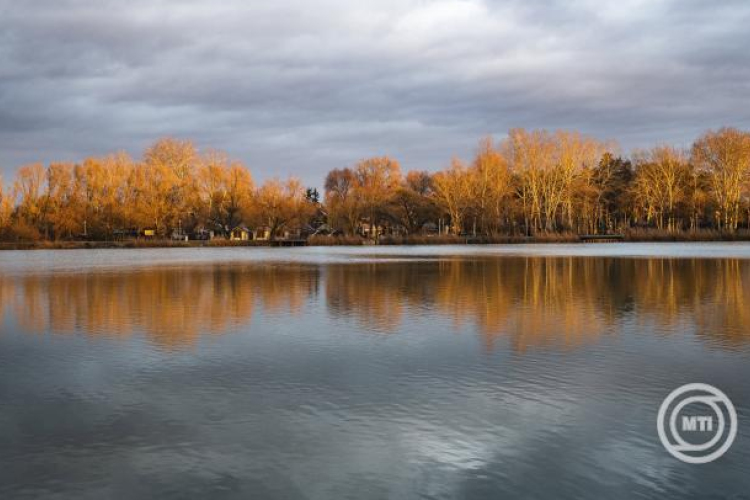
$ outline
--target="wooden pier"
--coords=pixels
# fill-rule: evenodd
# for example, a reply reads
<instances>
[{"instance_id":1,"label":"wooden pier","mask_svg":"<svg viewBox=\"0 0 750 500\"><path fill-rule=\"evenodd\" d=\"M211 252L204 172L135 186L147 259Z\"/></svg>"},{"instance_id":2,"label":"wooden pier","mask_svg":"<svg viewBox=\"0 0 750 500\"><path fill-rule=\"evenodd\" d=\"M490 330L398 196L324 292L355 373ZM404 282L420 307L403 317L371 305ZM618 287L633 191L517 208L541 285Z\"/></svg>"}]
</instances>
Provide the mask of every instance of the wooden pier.
<instances>
[{"instance_id":1,"label":"wooden pier","mask_svg":"<svg viewBox=\"0 0 750 500\"><path fill-rule=\"evenodd\" d=\"M290 247L307 246L307 240L303 239L280 239L278 240L273 240L269 242L271 247Z\"/></svg>"},{"instance_id":2,"label":"wooden pier","mask_svg":"<svg viewBox=\"0 0 750 500\"><path fill-rule=\"evenodd\" d=\"M622 234L599 234L595 235L579 235L580 240L583 242L617 242L624 241L625 236Z\"/></svg>"}]
</instances>

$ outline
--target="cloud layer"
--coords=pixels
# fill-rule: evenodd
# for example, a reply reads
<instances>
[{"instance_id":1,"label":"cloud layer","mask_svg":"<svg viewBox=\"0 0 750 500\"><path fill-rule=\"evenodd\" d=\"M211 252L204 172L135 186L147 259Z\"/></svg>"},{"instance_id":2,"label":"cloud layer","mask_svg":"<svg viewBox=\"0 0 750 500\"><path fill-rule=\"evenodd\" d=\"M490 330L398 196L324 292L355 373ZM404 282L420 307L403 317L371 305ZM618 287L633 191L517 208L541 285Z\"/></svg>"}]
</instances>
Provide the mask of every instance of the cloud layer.
<instances>
[{"instance_id":1,"label":"cloud layer","mask_svg":"<svg viewBox=\"0 0 750 500\"><path fill-rule=\"evenodd\" d=\"M453 155L468 156L481 135L501 136L511 127L576 128L604 139L618 139L625 150L665 141L687 146L703 129L725 125L750 126L750 5L742 1L721 2L621 0L617 1L467 0L339 0L252 2L236 0L209 2L39 0L29 4L0 0L0 166L7 174L23 163L64 159L73 161L123 148L137 157L155 138L166 135L193 138L200 147L215 146L246 162L258 178L295 173L311 184L320 184L325 172L377 153L397 156L404 168L433 169L445 166Z\"/></svg>"}]
</instances>

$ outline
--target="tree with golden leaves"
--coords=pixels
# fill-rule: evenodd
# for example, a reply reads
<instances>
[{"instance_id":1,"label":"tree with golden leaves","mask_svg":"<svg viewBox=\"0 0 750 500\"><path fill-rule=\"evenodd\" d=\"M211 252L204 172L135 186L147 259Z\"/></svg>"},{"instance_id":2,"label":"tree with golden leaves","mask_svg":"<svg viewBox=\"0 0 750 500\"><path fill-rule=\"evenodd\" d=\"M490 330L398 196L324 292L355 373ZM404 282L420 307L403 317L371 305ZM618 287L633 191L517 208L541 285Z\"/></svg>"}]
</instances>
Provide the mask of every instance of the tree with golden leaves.
<instances>
[{"instance_id":1,"label":"tree with golden leaves","mask_svg":"<svg viewBox=\"0 0 750 500\"><path fill-rule=\"evenodd\" d=\"M147 149L144 154L144 162L148 164L161 166L170 171L180 183L187 183L193 178L196 166L196 162L198 154L195 147L191 141L174 139L175 138L164 138L159 140Z\"/></svg>"},{"instance_id":2,"label":"tree with golden leaves","mask_svg":"<svg viewBox=\"0 0 750 500\"><path fill-rule=\"evenodd\" d=\"M557 131L554 138L557 151L557 162L561 183L560 201L564 216L564 221L569 229L574 227L574 202L577 195L585 192L588 188L590 176L605 152L606 146L595 139L573 131Z\"/></svg>"},{"instance_id":3,"label":"tree with golden leaves","mask_svg":"<svg viewBox=\"0 0 750 500\"><path fill-rule=\"evenodd\" d=\"M190 211L198 215L204 226L212 228L221 228L223 232L228 232L250 216L255 188L250 172L240 162L231 162L225 153L210 150L203 158L197 172L194 184L196 194Z\"/></svg>"},{"instance_id":4,"label":"tree with golden leaves","mask_svg":"<svg viewBox=\"0 0 750 500\"><path fill-rule=\"evenodd\" d=\"M555 228L554 214L561 200L561 195L564 185L563 180L556 168L555 144L553 138L548 132L541 130L528 132L523 129L512 129L503 143L503 152L512 171L519 179L518 196L523 211L525 224L528 231L539 231L543 228L550 230Z\"/></svg>"},{"instance_id":5,"label":"tree with golden leaves","mask_svg":"<svg viewBox=\"0 0 750 500\"><path fill-rule=\"evenodd\" d=\"M80 199L80 194L76 189L74 173L75 165L66 163L51 164L47 170L47 190L48 220L51 227L51 239L70 238L77 236L85 230L84 221L81 210L83 206Z\"/></svg>"},{"instance_id":6,"label":"tree with golden leaves","mask_svg":"<svg viewBox=\"0 0 750 500\"><path fill-rule=\"evenodd\" d=\"M471 190L481 229L486 234L497 232L501 226L503 217L508 215L505 210L508 206L508 200L512 193L511 173L506 159L495 146L491 137L487 137L480 141L478 150L470 170L470 176Z\"/></svg>"},{"instance_id":7,"label":"tree with golden leaves","mask_svg":"<svg viewBox=\"0 0 750 500\"><path fill-rule=\"evenodd\" d=\"M354 170L354 195L360 204L362 213L368 220L370 227L370 236L378 239L384 212L392 194L401 183L401 174L399 162L389 157L385 156L365 159L358 162Z\"/></svg>"},{"instance_id":8,"label":"tree with golden leaves","mask_svg":"<svg viewBox=\"0 0 750 500\"><path fill-rule=\"evenodd\" d=\"M253 199L254 184L250 173L243 165L238 162L234 162L225 172L225 179L224 183L225 187L221 213L224 225L230 229L238 224L249 216Z\"/></svg>"},{"instance_id":9,"label":"tree with golden leaves","mask_svg":"<svg viewBox=\"0 0 750 500\"><path fill-rule=\"evenodd\" d=\"M137 203L135 207L135 217L138 222L138 226L142 228L154 228L160 236L167 236L171 217L175 211L174 185L175 185L173 172L161 164L143 163L136 168L134 181L138 194Z\"/></svg>"},{"instance_id":10,"label":"tree with golden leaves","mask_svg":"<svg viewBox=\"0 0 750 500\"><path fill-rule=\"evenodd\" d=\"M11 223L15 202L14 197L10 191L5 185L1 176L0 177L0 236L4 235L9 230Z\"/></svg>"},{"instance_id":11,"label":"tree with golden leaves","mask_svg":"<svg viewBox=\"0 0 750 500\"><path fill-rule=\"evenodd\" d=\"M294 225L300 226L304 224L314 211L314 207L307 199L305 190L299 179L291 178L284 182L277 179L266 181L258 190L255 201L256 207L256 215L255 219L257 223L266 226L270 233L271 241L277 238L284 229L293 229Z\"/></svg>"},{"instance_id":12,"label":"tree with golden leaves","mask_svg":"<svg viewBox=\"0 0 750 500\"><path fill-rule=\"evenodd\" d=\"M644 152L636 153L634 194L646 209L647 220L656 219L657 228L672 231L677 229L676 211L678 204L684 201L689 187L689 166L685 153L670 146L659 146Z\"/></svg>"},{"instance_id":13,"label":"tree with golden leaves","mask_svg":"<svg viewBox=\"0 0 750 500\"><path fill-rule=\"evenodd\" d=\"M124 152L103 158L86 158L82 164L73 167L73 190L76 203L71 209L75 214L80 233L96 239L105 239L110 237L114 229L132 226L132 212L136 207L136 200L132 196L132 192L128 183L132 168L132 161Z\"/></svg>"},{"instance_id":14,"label":"tree with golden leaves","mask_svg":"<svg viewBox=\"0 0 750 500\"><path fill-rule=\"evenodd\" d=\"M17 194L18 199L17 216L14 227L15 232L24 239L38 240L46 233L46 222L48 203L45 195L46 185L46 169L40 164L32 164L20 168L14 184L14 190Z\"/></svg>"},{"instance_id":15,"label":"tree with golden leaves","mask_svg":"<svg viewBox=\"0 0 750 500\"><path fill-rule=\"evenodd\" d=\"M707 172L711 183L711 193L717 206L719 216L716 222L720 229L735 231L738 227L741 214L741 206L743 194L747 192L750 179L750 133L741 131L734 128L724 128L717 131L709 131L699 138L694 144L692 151L692 158L697 167Z\"/></svg>"},{"instance_id":16,"label":"tree with golden leaves","mask_svg":"<svg viewBox=\"0 0 750 500\"><path fill-rule=\"evenodd\" d=\"M188 203L192 193L198 154L192 142L179 140L171 138L165 138L158 141L146 150L144 157L144 167L151 182L143 187L150 205L144 208L148 219L152 219L155 226L158 230L162 230L176 227L179 220L188 209Z\"/></svg>"},{"instance_id":17,"label":"tree with golden leaves","mask_svg":"<svg viewBox=\"0 0 750 500\"><path fill-rule=\"evenodd\" d=\"M224 227L224 206L226 199L225 172L228 167L229 161L225 154L211 149L201 159L196 175L196 196L194 209L197 219L207 228Z\"/></svg>"},{"instance_id":18,"label":"tree with golden leaves","mask_svg":"<svg viewBox=\"0 0 750 500\"><path fill-rule=\"evenodd\" d=\"M357 228L361 211L361 204L355 193L355 185L356 181L354 172L349 168L331 170L326 177L324 187L325 191L324 200L328 214L329 224L336 229L341 229L346 235L353 235Z\"/></svg>"},{"instance_id":19,"label":"tree with golden leaves","mask_svg":"<svg viewBox=\"0 0 750 500\"><path fill-rule=\"evenodd\" d=\"M465 218L474 201L472 189L472 173L460 160L454 159L449 169L436 173L433 177L434 196L438 204L448 215L450 219L450 229L453 234L458 235L463 233Z\"/></svg>"}]
</instances>

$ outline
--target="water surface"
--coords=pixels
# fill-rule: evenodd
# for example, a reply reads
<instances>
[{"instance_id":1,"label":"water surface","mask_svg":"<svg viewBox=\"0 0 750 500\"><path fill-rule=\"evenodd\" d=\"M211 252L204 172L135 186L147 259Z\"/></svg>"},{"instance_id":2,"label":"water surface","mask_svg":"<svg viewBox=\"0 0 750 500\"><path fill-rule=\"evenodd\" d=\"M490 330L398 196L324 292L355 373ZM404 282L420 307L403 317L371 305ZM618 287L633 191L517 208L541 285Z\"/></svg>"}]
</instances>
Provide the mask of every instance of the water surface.
<instances>
[{"instance_id":1,"label":"water surface","mask_svg":"<svg viewBox=\"0 0 750 500\"><path fill-rule=\"evenodd\" d=\"M750 491L750 384L750 244L595 244L585 245L252 249L181 249L0 252L0 498L506 498L594 498L741 497ZM656 434L656 415L661 401L673 389L690 381L716 385L731 397L739 414L739 433L733 448L717 462L700 466L683 464L664 451Z\"/></svg>"}]
</instances>

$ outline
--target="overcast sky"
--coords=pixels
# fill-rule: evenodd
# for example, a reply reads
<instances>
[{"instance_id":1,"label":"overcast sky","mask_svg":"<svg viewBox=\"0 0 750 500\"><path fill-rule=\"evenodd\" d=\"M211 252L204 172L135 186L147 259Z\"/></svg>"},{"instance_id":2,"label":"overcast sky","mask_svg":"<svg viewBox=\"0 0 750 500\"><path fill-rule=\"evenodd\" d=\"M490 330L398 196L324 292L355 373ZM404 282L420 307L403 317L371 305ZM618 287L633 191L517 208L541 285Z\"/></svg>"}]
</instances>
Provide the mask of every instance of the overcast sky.
<instances>
[{"instance_id":1,"label":"overcast sky","mask_svg":"<svg viewBox=\"0 0 750 500\"><path fill-rule=\"evenodd\" d=\"M500 140L510 127L577 129L604 139L618 139L624 151L663 142L687 146L703 129L727 125L750 127L750 3L745 1L573 0L435 0L292 0L154 1L0 0L0 168L8 174L24 163L72 160L123 149L138 158L146 146L162 135L193 139L199 147L222 148L248 165L257 179L296 174L311 184L321 185L325 172L372 155L392 154L406 169L436 169L446 166L452 156L469 157L481 136L491 134Z\"/></svg>"}]
</instances>

